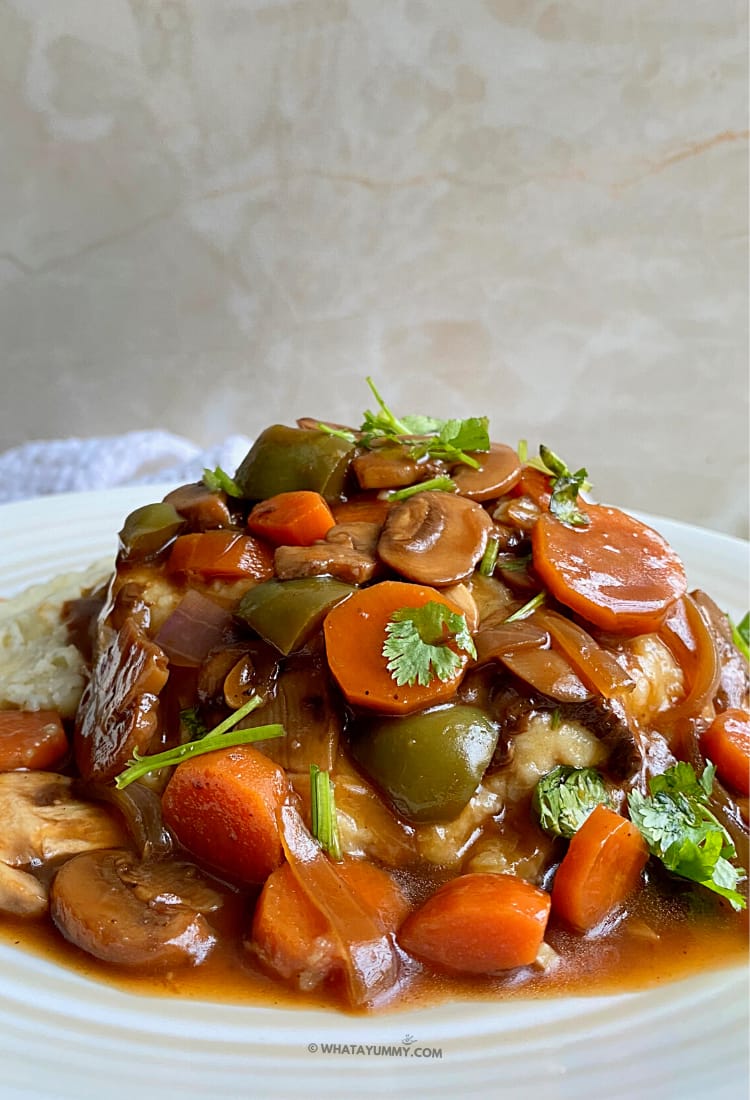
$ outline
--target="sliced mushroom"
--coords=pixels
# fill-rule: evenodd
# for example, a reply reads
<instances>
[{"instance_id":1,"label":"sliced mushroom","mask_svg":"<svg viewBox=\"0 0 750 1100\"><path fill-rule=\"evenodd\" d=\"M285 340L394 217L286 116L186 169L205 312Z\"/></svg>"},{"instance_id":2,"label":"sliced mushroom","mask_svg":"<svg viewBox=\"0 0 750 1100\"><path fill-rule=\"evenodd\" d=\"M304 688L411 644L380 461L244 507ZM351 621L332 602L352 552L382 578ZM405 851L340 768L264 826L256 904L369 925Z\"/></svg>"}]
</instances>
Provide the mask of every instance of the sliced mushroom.
<instances>
[{"instance_id":1,"label":"sliced mushroom","mask_svg":"<svg viewBox=\"0 0 750 1100\"><path fill-rule=\"evenodd\" d=\"M468 578L483 555L492 525L490 518L480 505L464 497L443 492L425 491L392 506L378 543L378 553L382 560L399 574L415 582L440 587L454 584Z\"/></svg>"},{"instance_id":2,"label":"sliced mushroom","mask_svg":"<svg viewBox=\"0 0 750 1100\"><path fill-rule=\"evenodd\" d=\"M411 485L424 477L423 466L411 454L407 447L397 444L388 444L364 452L353 460L352 467L362 490L379 489L392 489Z\"/></svg>"},{"instance_id":3,"label":"sliced mushroom","mask_svg":"<svg viewBox=\"0 0 750 1100\"><path fill-rule=\"evenodd\" d=\"M492 443L488 452L477 452L471 455L482 465L477 469L465 464L455 467L451 474L460 494L479 501L494 499L510 491L521 478L521 466L517 452L506 444Z\"/></svg>"},{"instance_id":4,"label":"sliced mushroom","mask_svg":"<svg viewBox=\"0 0 750 1100\"><path fill-rule=\"evenodd\" d=\"M76 798L73 794L73 780L69 777L42 771L18 771L0 774L0 819L3 823L0 832L0 860L12 866L37 865L93 849L122 845L126 841L123 829L103 807Z\"/></svg>"},{"instance_id":5,"label":"sliced mushroom","mask_svg":"<svg viewBox=\"0 0 750 1100\"><path fill-rule=\"evenodd\" d=\"M324 539L309 546L281 546L276 549L274 556L275 571L278 579L285 580L327 575L352 584L363 584L372 579L377 569L376 545L380 529L379 525L367 522L354 522L333 526Z\"/></svg>"},{"instance_id":6,"label":"sliced mushroom","mask_svg":"<svg viewBox=\"0 0 750 1100\"><path fill-rule=\"evenodd\" d=\"M34 918L40 916L47 910L48 900L45 887L34 875L0 862L0 912L15 916Z\"/></svg>"},{"instance_id":7,"label":"sliced mushroom","mask_svg":"<svg viewBox=\"0 0 750 1100\"><path fill-rule=\"evenodd\" d=\"M168 677L168 663L162 651L132 621L127 620L99 655L91 678L84 692L77 715L74 742L76 763L83 778L106 780L112 779L124 768L136 749L142 753L147 752L158 727L158 696Z\"/></svg>"},{"instance_id":8,"label":"sliced mushroom","mask_svg":"<svg viewBox=\"0 0 750 1100\"><path fill-rule=\"evenodd\" d=\"M232 522L226 495L223 491L212 491L202 481L181 486L167 494L164 499L165 503L170 503L187 521L192 530L201 531L230 526Z\"/></svg>"},{"instance_id":9,"label":"sliced mushroom","mask_svg":"<svg viewBox=\"0 0 750 1100\"><path fill-rule=\"evenodd\" d=\"M160 969L201 963L215 945L217 937L202 914L216 910L222 903L222 896L210 887L193 865L174 861L140 863L130 852L119 850L81 854L64 864L53 881L50 897L51 917L65 938L96 958L122 966L147 966Z\"/></svg>"}]
</instances>

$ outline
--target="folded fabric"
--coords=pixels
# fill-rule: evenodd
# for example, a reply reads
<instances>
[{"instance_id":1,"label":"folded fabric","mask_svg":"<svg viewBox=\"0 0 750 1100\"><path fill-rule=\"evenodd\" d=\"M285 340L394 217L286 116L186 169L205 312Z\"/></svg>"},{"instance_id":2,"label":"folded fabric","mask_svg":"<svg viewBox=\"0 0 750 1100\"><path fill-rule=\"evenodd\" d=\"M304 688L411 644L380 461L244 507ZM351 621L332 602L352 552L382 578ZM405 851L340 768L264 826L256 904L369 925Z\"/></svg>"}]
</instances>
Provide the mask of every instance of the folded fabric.
<instances>
[{"instance_id":1,"label":"folded fabric","mask_svg":"<svg viewBox=\"0 0 750 1100\"><path fill-rule=\"evenodd\" d=\"M38 441L25 443L0 454L0 502L8 502L43 495L150 483L158 481L181 483L200 479L204 469L220 466L232 475L250 446L252 441L241 435L230 436L222 443L204 451L188 439L163 431L135 431L116 436Z\"/></svg>"}]
</instances>

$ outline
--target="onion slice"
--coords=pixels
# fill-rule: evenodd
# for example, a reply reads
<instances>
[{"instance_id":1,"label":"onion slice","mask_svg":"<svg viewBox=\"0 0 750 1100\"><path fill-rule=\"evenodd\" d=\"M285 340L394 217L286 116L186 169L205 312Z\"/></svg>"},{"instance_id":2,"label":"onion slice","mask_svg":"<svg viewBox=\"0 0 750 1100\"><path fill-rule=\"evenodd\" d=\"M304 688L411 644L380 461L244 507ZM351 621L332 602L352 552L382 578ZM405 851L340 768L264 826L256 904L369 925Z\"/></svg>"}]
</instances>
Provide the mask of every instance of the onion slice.
<instances>
[{"instance_id":1,"label":"onion slice","mask_svg":"<svg viewBox=\"0 0 750 1100\"><path fill-rule=\"evenodd\" d=\"M295 879L311 903L328 923L343 963L348 994L352 1005L364 1005L394 986L398 980L399 966L398 954L393 942L381 929L373 915L367 912L309 832L298 810L292 804L283 804L278 815L281 842Z\"/></svg>"},{"instance_id":2,"label":"onion slice","mask_svg":"<svg viewBox=\"0 0 750 1100\"><path fill-rule=\"evenodd\" d=\"M687 693L683 699L663 715L663 721L673 724L683 719L700 717L703 710L713 699L718 688L721 672L720 660L715 639L700 607L691 596L686 594L677 603L658 633L682 668L688 685Z\"/></svg>"},{"instance_id":3,"label":"onion slice","mask_svg":"<svg viewBox=\"0 0 750 1100\"><path fill-rule=\"evenodd\" d=\"M212 649L222 642L226 630L232 621L232 613L196 590L190 589L159 629L155 640L166 655L172 665L184 667L198 667Z\"/></svg>"},{"instance_id":4,"label":"onion slice","mask_svg":"<svg viewBox=\"0 0 750 1100\"><path fill-rule=\"evenodd\" d=\"M533 621L549 633L553 645L569 659L581 679L590 687L607 699L633 690L635 682L619 664L613 655L596 642L590 634L571 620L552 610L541 608L534 612Z\"/></svg>"}]
</instances>

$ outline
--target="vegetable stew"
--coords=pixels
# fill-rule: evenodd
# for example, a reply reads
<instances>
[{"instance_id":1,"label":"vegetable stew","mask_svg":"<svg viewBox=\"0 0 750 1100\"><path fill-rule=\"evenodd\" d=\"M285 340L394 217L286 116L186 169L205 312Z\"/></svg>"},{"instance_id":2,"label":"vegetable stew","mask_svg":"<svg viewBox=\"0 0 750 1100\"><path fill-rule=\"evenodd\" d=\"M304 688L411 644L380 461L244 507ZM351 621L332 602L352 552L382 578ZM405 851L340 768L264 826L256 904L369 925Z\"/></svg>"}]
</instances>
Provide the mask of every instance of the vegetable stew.
<instances>
[{"instance_id":1,"label":"vegetable stew","mask_svg":"<svg viewBox=\"0 0 750 1100\"><path fill-rule=\"evenodd\" d=\"M394 415L370 381L376 405L355 428L308 419L265 429L233 475L219 469L124 518L114 574L105 588L70 605L66 616L91 670L73 724L51 712L0 711L0 794L10 826L0 852L0 924L10 936L49 951L83 971L139 990L257 1002L323 1004L349 1011L372 1011L452 997L492 997L633 989L741 959L746 951L750 724L745 624L733 625L705 592L691 591L680 559L661 535L630 515L590 501L588 477L542 446L537 457L490 440L486 417L452 420Z\"/></svg>"}]
</instances>

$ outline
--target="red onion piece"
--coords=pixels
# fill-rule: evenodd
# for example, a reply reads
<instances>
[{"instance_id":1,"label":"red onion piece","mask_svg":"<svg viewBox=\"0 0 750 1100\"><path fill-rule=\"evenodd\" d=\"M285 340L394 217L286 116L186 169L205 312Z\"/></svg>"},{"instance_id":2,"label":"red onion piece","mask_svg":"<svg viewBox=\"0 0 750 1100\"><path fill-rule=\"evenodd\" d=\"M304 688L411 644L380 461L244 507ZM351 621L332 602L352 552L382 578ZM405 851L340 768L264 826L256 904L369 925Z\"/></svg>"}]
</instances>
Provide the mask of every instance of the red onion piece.
<instances>
[{"instance_id":1,"label":"red onion piece","mask_svg":"<svg viewBox=\"0 0 750 1100\"><path fill-rule=\"evenodd\" d=\"M222 642L226 630L232 621L232 613L194 589L190 589L173 612L163 623L154 639L164 652L172 665L184 667L198 667L212 649Z\"/></svg>"}]
</instances>

